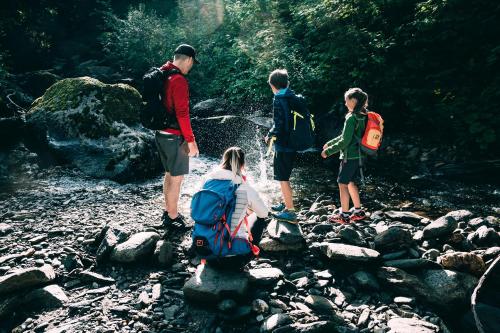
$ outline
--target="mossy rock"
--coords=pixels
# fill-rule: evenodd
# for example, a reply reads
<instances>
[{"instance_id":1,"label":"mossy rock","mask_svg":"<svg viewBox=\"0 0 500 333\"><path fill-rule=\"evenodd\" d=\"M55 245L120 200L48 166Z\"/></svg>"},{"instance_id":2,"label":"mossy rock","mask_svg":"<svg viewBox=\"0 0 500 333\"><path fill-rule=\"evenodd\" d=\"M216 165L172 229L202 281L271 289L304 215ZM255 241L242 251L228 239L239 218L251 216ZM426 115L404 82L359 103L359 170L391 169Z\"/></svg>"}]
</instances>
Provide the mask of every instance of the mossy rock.
<instances>
[{"instance_id":1,"label":"mossy rock","mask_svg":"<svg viewBox=\"0 0 500 333\"><path fill-rule=\"evenodd\" d=\"M139 125L139 111L142 101L141 96L136 89L124 84L109 85L89 77L81 77L62 80L51 86L43 96L34 101L27 117L27 128L36 149L49 153L56 161L69 164L94 177L111 179L121 182L142 179L157 174L161 167L155 145L153 131L148 130Z\"/></svg>"},{"instance_id":2,"label":"mossy rock","mask_svg":"<svg viewBox=\"0 0 500 333\"><path fill-rule=\"evenodd\" d=\"M114 122L120 122L130 126L139 122L139 109L142 103L141 96L137 90L125 84L116 84L108 85L89 77L63 79L51 86L42 97L35 99L27 116L28 122L48 130L49 135L59 138L77 138L84 137L92 139L107 137L114 134Z\"/></svg>"}]
</instances>

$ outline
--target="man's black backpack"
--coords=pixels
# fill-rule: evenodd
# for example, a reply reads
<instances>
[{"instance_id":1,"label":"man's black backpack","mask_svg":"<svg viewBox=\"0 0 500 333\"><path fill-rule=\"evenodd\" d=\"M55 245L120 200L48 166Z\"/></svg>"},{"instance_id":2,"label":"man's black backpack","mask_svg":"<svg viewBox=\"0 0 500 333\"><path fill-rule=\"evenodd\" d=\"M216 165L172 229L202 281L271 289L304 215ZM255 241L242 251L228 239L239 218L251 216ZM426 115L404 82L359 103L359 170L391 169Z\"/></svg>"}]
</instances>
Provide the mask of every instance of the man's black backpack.
<instances>
[{"instance_id":1,"label":"man's black backpack","mask_svg":"<svg viewBox=\"0 0 500 333\"><path fill-rule=\"evenodd\" d=\"M140 120L143 126L149 129L156 130L162 130L177 124L177 120L174 113L171 113L167 111L163 103L164 93L164 84L170 75L181 73L176 68L168 71L164 71L159 68L153 67L143 76L143 92L142 97L144 102L140 112Z\"/></svg>"},{"instance_id":2,"label":"man's black backpack","mask_svg":"<svg viewBox=\"0 0 500 333\"><path fill-rule=\"evenodd\" d=\"M279 99L286 116L285 125L286 129L289 133L287 147L299 151L303 151L313 147L314 143L314 134L315 126L313 118L314 117L308 110L303 97L299 97L294 100L293 103L288 102L284 99Z\"/></svg>"}]
</instances>

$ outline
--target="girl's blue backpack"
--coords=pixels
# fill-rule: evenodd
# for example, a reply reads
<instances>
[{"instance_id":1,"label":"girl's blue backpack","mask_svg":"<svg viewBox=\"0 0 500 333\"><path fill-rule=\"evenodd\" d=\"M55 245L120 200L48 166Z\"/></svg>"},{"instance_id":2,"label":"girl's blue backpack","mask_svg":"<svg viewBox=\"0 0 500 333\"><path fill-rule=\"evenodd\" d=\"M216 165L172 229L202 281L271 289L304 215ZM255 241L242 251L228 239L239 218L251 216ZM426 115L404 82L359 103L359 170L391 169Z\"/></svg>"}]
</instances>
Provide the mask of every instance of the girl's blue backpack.
<instances>
[{"instance_id":1,"label":"girl's blue backpack","mask_svg":"<svg viewBox=\"0 0 500 333\"><path fill-rule=\"evenodd\" d=\"M251 252L252 246L248 239L244 239L239 237L235 237L236 232L231 233L231 219L235 209L236 199L236 191L239 185L235 184L230 180L219 180L213 179L205 182L203 188L193 196L191 204L191 216L195 223L192 234L193 246L196 253L206 259L215 259L231 255L246 255Z\"/></svg>"}]
</instances>

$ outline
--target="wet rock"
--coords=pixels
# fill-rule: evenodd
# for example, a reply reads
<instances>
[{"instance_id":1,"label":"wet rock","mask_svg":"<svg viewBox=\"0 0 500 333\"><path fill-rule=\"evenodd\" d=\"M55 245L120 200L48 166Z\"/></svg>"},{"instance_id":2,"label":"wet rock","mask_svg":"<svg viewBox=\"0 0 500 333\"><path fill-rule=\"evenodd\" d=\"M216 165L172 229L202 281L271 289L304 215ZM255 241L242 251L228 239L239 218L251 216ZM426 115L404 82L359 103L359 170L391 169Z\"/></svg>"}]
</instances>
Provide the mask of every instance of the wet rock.
<instances>
[{"instance_id":1,"label":"wet rock","mask_svg":"<svg viewBox=\"0 0 500 333\"><path fill-rule=\"evenodd\" d=\"M304 299L304 303L316 312L320 314L326 315L336 322L342 323L343 321L341 317L337 314L338 308L332 301L325 297L317 295L309 295Z\"/></svg>"},{"instance_id":2,"label":"wet rock","mask_svg":"<svg viewBox=\"0 0 500 333\"><path fill-rule=\"evenodd\" d=\"M0 236L4 236L14 231L11 225L4 223L0 223Z\"/></svg>"},{"instance_id":3,"label":"wet rock","mask_svg":"<svg viewBox=\"0 0 500 333\"><path fill-rule=\"evenodd\" d=\"M439 327L435 325L425 321L419 319L413 318L394 318L389 320L387 324L390 329L389 333L406 333L410 332L415 333L436 333L440 331Z\"/></svg>"},{"instance_id":4,"label":"wet rock","mask_svg":"<svg viewBox=\"0 0 500 333\"><path fill-rule=\"evenodd\" d=\"M362 271L358 271L353 274L352 274L350 278L353 282L355 284L362 289L371 290L379 290L380 286L375 276L372 274L368 272Z\"/></svg>"},{"instance_id":5,"label":"wet rock","mask_svg":"<svg viewBox=\"0 0 500 333\"><path fill-rule=\"evenodd\" d=\"M276 268L257 268L253 269L250 269L248 272L249 281L258 285L267 285L272 284L276 282L283 277L283 273L280 269Z\"/></svg>"},{"instance_id":6,"label":"wet rock","mask_svg":"<svg viewBox=\"0 0 500 333\"><path fill-rule=\"evenodd\" d=\"M282 244L295 244L303 242L303 235L300 226L297 224L292 224L274 219L267 225L267 230L271 238L279 240Z\"/></svg>"},{"instance_id":7,"label":"wet rock","mask_svg":"<svg viewBox=\"0 0 500 333\"><path fill-rule=\"evenodd\" d=\"M367 244L362 234L356 230L351 226L346 226L346 227L340 230L339 232L339 236L343 241L345 243L358 246L366 246Z\"/></svg>"},{"instance_id":8,"label":"wet rock","mask_svg":"<svg viewBox=\"0 0 500 333\"><path fill-rule=\"evenodd\" d=\"M374 240L375 244L375 249L382 252L388 252L395 251L406 248L410 247L413 243L412 235L409 231L398 227L390 227L390 228L376 235Z\"/></svg>"},{"instance_id":9,"label":"wet rock","mask_svg":"<svg viewBox=\"0 0 500 333\"><path fill-rule=\"evenodd\" d=\"M153 175L160 169L160 165L152 132L139 126L139 109L143 103L137 90L125 84L108 85L89 77L63 79L51 86L42 97L36 99L26 117L33 148L37 151L52 154L55 160L70 163L88 175L100 178L109 178L123 182L135 179L140 179Z\"/></svg>"},{"instance_id":10,"label":"wet rock","mask_svg":"<svg viewBox=\"0 0 500 333\"><path fill-rule=\"evenodd\" d=\"M108 257L116 245L126 240L129 236L128 231L119 227L106 225L101 232L105 236L103 236L98 249L96 253L96 258L98 261L102 261L108 258Z\"/></svg>"},{"instance_id":11,"label":"wet rock","mask_svg":"<svg viewBox=\"0 0 500 333\"><path fill-rule=\"evenodd\" d=\"M389 267L394 267L402 269L411 269L430 268L434 268L438 269L441 268L436 262L425 259L396 259L398 260L393 260L385 261L382 265Z\"/></svg>"},{"instance_id":12,"label":"wet rock","mask_svg":"<svg viewBox=\"0 0 500 333\"><path fill-rule=\"evenodd\" d=\"M199 265L195 273L185 284L183 288L183 292L186 299L191 301L198 302L216 303L226 298L239 299L243 298L246 294L248 289L248 278L244 273L240 272L217 270L207 265Z\"/></svg>"},{"instance_id":13,"label":"wet rock","mask_svg":"<svg viewBox=\"0 0 500 333\"><path fill-rule=\"evenodd\" d=\"M291 323L292 322L292 318L288 315L287 314L283 314L277 313L279 314L274 314L267 318L262 324L260 328L260 332L264 333L265 332L272 332L276 329L280 327Z\"/></svg>"},{"instance_id":14,"label":"wet rock","mask_svg":"<svg viewBox=\"0 0 500 333\"><path fill-rule=\"evenodd\" d=\"M252 303L252 310L257 313L259 314L263 314L268 312L269 310L269 305L264 301L260 299L255 299Z\"/></svg>"},{"instance_id":15,"label":"wet rock","mask_svg":"<svg viewBox=\"0 0 500 333\"><path fill-rule=\"evenodd\" d=\"M157 242L156 247L154 251L154 256L155 262L157 262L160 267L166 267L172 264L173 263L174 249L174 248L171 242L161 240Z\"/></svg>"},{"instance_id":16,"label":"wet rock","mask_svg":"<svg viewBox=\"0 0 500 333\"><path fill-rule=\"evenodd\" d=\"M474 232L468 235L467 240L476 246L481 247L489 247L496 246L500 245L500 236L493 228L489 228L486 226L481 226Z\"/></svg>"},{"instance_id":17,"label":"wet rock","mask_svg":"<svg viewBox=\"0 0 500 333\"><path fill-rule=\"evenodd\" d=\"M385 215L391 219L396 221L400 221L412 224L417 224L425 217L423 217L412 212L402 211L389 211L385 212Z\"/></svg>"},{"instance_id":18,"label":"wet rock","mask_svg":"<svg viewBox=\"0 0 500 333\"><path fill-rule=\"evenodd\" d=\"M317 321L317 322L301 324L303 323L299 323L293 326L297 331L295 332L308 333L334 333L338 332L337 328L338 324L332 321Z\"/></svg>"},{"instance_id":19,"label":"wet rock","mask_svg":"<svg viewBox=\"0 0 500 333\"><path fill-rule=\"evenodd\" d=\"M444 216L439 218L432 222L423 229L423 238L426 239L439 237L448 235L452 233L457 227L457 223L455 219L451 216Z\"/></svg>"},{"instance_id":20,"label":"wet rock","mask_svg":"<svg viewBox=\"0 0 500 333\"><path fill-rule=\"evenodd\" d=\"M476 218L474 218L470 220L469 220L468 224L471 228L476 229L482 226L487 226L487 221L484 219L480 217Z\"/></svg>"},{"instance_id":21,"label":"wet rock","mask_svg":"<svg viewBox=\"0 0 500 333\"><path fill-rule=\"evenodd\" d=\"M276 252L293 251L297 251L301 250L304 246L303 242L292 244L285 244L279 241L279 240L269 238L265 237L267 238L263 238L259 244L259 246L263 251L270 252Z\"/></svg>"},{"instance_id":22,"label":"wet rock","mask_svg":"<svg viewBox=\"0 0 500 333\"><path fill-rule=\"evenodd\" d=\"M440 254L439 250L435 249L429 249L424 253L422 254L422 258L429 260L436 261Z\"/></svg>"},{"instance_id":23,"label":"wet rock","mask_svg":"<svg viewBox=\"0 0 500 333\"><path fill-rule=\"evenodd\" d=\"M481 276L485 272L486 268L485 264L482 258L478 255L473 253L461 252L455 252L453 253L445 254L439 257L438 261L444 268L454 270L460 271L472 274L477 276Z\"/></svg>"},{"instance_id":24,"label":"wet rock","mask_svg":"<svg viewBox=\"0 0 500 333\"><path fill-rule=\"evenodd\" d=\"M473 213L471 211L467 210L455 210L457 211L453 211L446 214L446 216L449 216L453 218L458 222L465 221L469 219L473 216Z\"/></svg>"},{"instance_id":25,"label":"wet rock","mask_svg":"<svg viewBox=\"0 0 500 333\"><path fill-rule=\"evenodd\" d=\"M83 282L96 282L103 285L111 284L115 284L115 279L114 279L110 277L106 277L98 273L93 272L89 271L84 271L79 274L79 279Z\"/></svg>"},{"instance_id":26,"label":"wet rock","mask_svg":"<svg viewBox=\"0 0 500 333\"><path fill-rule=\"evenodd\" d=\"M347 261L355 263L364 263L373 262L377 261L380 256L380 253L374 250L367 248L344 244L336 243L330 243L324 242L322 243L314 243L311 245L311 249L318 250L324 254L329 260L334 262L339 261Z\"/></svg>"},{"instance_id":27,"label":"wet rock","mask_svg":"<svg viewBox=\"0 0 500 333\"><path fill-rule=\"evenodd\" d=\"M53 268L49 265L45 265L39 268L32 268L22 269L10 274L0 277L0 295L11 293L18 291L25 291L30 288L38 286L49 282L55 279L56 276Z\"/></svg>"}]
</instances>

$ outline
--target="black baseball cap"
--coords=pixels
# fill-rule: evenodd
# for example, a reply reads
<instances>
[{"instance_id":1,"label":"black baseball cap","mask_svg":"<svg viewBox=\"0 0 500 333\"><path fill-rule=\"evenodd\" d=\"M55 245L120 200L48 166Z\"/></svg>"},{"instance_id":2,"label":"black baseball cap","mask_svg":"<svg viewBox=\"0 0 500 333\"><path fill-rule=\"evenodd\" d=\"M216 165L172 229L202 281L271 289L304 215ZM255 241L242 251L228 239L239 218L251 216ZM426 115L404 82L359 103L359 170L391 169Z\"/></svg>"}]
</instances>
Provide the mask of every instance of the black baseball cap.
<instances>
[{"instance_id":1,"label":"black baseball cap","mask_svg":"<svg viewBox=\"0 0 500 333\"><path fill-rule=\"evenodd\" d=\"M188 56L193 58L195 64L199 64L200 63L196 58L196 53L195 49L191 46L187 44L182 44L178 46L174 52L174 54L180 54Z\"/></svg>"}]
</instances>

